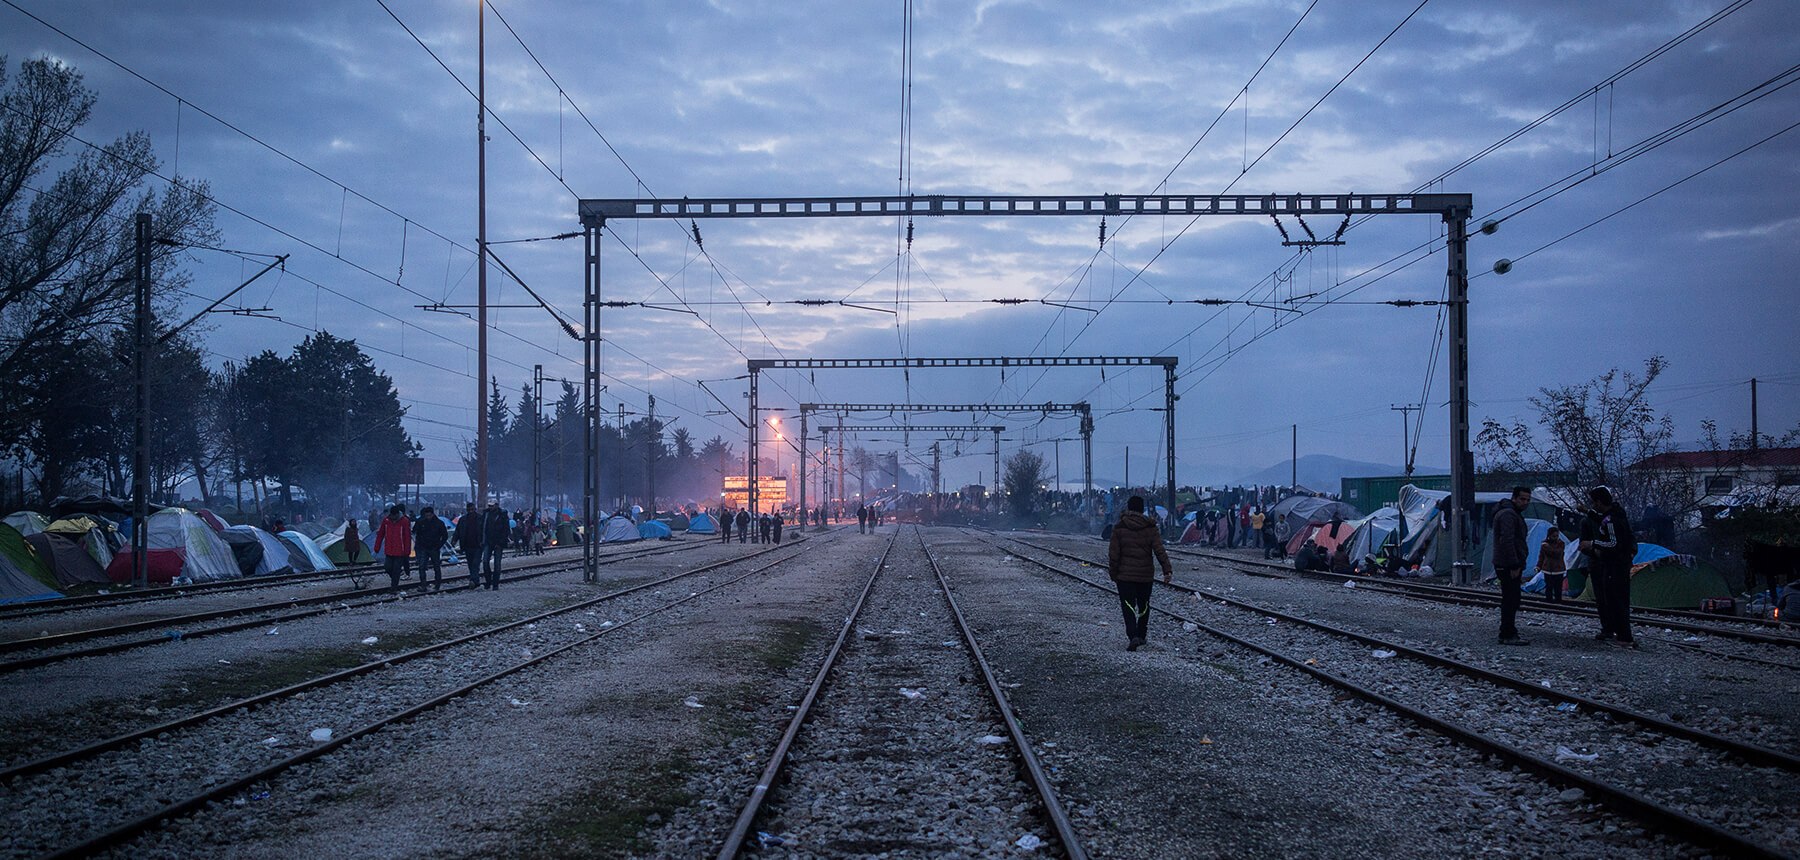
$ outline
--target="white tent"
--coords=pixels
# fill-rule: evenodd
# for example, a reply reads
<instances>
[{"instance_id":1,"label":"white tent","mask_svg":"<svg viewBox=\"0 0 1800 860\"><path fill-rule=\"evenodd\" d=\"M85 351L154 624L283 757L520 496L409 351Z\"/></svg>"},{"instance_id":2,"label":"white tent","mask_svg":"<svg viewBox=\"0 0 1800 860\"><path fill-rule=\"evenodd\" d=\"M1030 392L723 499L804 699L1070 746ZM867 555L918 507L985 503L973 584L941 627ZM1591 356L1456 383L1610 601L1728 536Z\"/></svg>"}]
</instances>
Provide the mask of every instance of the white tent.
<instances>
[{"instance_id":1,"label":"white tent","mask_svg":"<svg viewBox=\"0 0 1800 860\"><path fill-rule=\"evenodd\" d=\"M309 562L313 571L332 570L336 567L325 555L314 541L297 531L290 530L279 533L283 543L290 549L290 563L296 549Z\"/></svg>"},{"instance_id":2,"label":"white tent","mask_svg":"<svg viewBox=\"0 0 1800 860\"><path fill-rule=\"evenodd\" d=\"M641 536L635 523L628 517L616 514L601 522L599 528L599 541L603 543L608 542L620 542L640 540Z\"/></svg>"},{"instance_id":3,"label":"white tent","mask_svg":"<svg viewBox=\"0 0 1800 860\"><path fill-rule=\"evenodd\" d=\"M274 573L291 571L293 566L290 557L291 553L285 544L267 531L253 525L234 525L225 527L225 532L249 535L254 537L264 551L255 571L256 575L266 575Z\"/></svg>"},{"instance_id":4,"label":"white tent","mask_svg":"<svg viewBox=\"0 0 1800 860\"><path fill-rule=\"evenodd\" d=\"M180 552L182 561L181 577L198 582L241 577L231 549L206 522L185 508L169 507L152 514L148 518L148 548L151 552L172 550Z\"/></svg>"}]
</instances>

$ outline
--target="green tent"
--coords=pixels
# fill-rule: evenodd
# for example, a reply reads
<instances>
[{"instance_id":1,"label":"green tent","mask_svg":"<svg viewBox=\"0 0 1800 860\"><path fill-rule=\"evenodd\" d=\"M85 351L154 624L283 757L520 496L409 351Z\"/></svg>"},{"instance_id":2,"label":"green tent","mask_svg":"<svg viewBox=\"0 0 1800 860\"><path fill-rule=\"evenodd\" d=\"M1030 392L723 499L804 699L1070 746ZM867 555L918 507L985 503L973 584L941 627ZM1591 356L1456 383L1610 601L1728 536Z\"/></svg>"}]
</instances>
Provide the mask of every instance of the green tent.
<instances>
[{"instance_id":1,"label":"green tent","mask_svg":"<svg viewBox=\"0 0 1800 860\"><path fill-rule=\"evenodd\" d=\"M366 542L357 540L356 556L351 558L342 535L328 534L314 539L320 549L333 564L338 565L373 563L374 558Z\"/></svg>"},{"instance_id":2,"label":"green tent","mask_svg":"<svg viewBox=\"0 0 1800 860\"><path fill-rule=\"evenodd\" d=\"M56 590L56 577L16 528L0 522L0 603L62 596Z\"/></svg>"},{"instance_id":3,"label":"green tent","mask_svg":"<svg viewBox=\"0 0 1800 860\"><path fill-rule=\"evenodd\" d=\"M1633 606L1648 608L1698 610L1705 599L1732 597L1732 592L1721 574L1709 564L1702 562L1691 568L1669 559L1641 566L1634 570L1631 579L1631 602ZM1591 579L1584 568L1569 572L1568 590L1580 600L1592 601L1595 597Z\"/></svg>"}]
</instances>

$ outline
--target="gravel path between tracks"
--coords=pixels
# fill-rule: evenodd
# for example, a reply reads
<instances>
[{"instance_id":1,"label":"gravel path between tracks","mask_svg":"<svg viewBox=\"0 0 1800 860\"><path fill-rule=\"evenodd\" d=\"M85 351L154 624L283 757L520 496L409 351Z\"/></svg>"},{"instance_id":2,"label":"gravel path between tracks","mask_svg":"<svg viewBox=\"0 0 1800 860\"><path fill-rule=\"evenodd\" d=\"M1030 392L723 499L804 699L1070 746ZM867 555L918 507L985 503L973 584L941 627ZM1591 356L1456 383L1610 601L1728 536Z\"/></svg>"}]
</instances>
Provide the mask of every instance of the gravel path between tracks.
<instances>
[{"instance_id":1,"label":"gravel path between tracks","mask_svg":"<svg viewBox=\"0 0 1800 860\"><path fill-rule=\"evenodd\" d=\"M906 526L873 588L861 617L791 753L781 782L759 821L759 828L782 840L784 846L763 852L768 857L1005 857L1020 854L1019 840L1055 841L1035 792L1024 779L1003 723L977 666L971 658L917 538Z\"/></svg>"},{"instance_id":2,"label":"gravel path between tracks","mask_svg":"<svg viewBox=\"0 0 1800 860\"><path fill-rule=\"evenodd\" d=\"M1151 646L1134 654L1125 651L1116 598L1018 561L981 542L945 538L933 544L993 661L1019 688L1010 694L1093 855L1112 858L1557 856L1618 858L1695 856L1705 852L1667 841L1582 799L1564 800L1560 787L1477 756L1466 748L1237 647L1182 631L1160 615L1150 624Z\"/></svg>"},{"instance_id":3,"label":"gravel path between tracks","mask_svg":"<svg viewBox=\"0 0 1800 860\"><path fill-rule=\"evenodd\" d=\"M1725 660L1649 641L1651 634L1683 639L1687 634L1639 623L1640 650L1625 649L1591 639L1598 626L1592 619L1521 612L1519 629L1532 644L1522 648L1497 645L1498 610L1440 603L1369 591L1313 579L1275 580L1241 574L1226 566L1187 556L1174 559L1179 581L1262 605L1388 639L1495 670L1541 682L1550 687L1624 705L1725 736L1800 755L1800 726L1793 718L1796 698L1800 696L1800 672ZM1032 541L1091 559L1104 559L1105 544L1094 539L1063 539ZM1750 645L1748 653L1774 654L1787 662L1800 661L1800 649ZM1728 639L1708 639L1706 647L1737 650Z\"/></svg>"},{"instance_id":4,"label":"gravel path between tracks","mask_svg":"<svg viewBox=\"0 0 1800 860\"><path fill-rule=\"evenodd\" d=\"M810 554L616 632L430 712L410 723L391 726L238 797L104 855L118 857L274 858L300 856L413 857L487 857L700 856L714 849L755 777L755 763L721 750L750 747L788 713L770 688L773 678L799 683L793 669L848 600L861 550ZM678 583L654 598L660 602L687 592ZM669 824L679 812L696 826L678 831ZM746 571L735 566L712 575L721 579ZM747 563L765 565L787 551Z\"/></svg>"},{"instance_id":5,"label":"gravel path between tracks","mask_svg":"<svg viewBox=\"0 0 1800 860\"><path fill-rule=\"evenodd\" d=\"M79 658L0 676L0 761L11 766L51 752L162 723L176 717L392 653L451 638L665 572L691 568L739 553L735 550L700 549L600 567L600 586L582 584L578 568L507 584L497 591L459 591L413 596L376 606L348 609L234 633L190 639L95 657ZM361 643L372 635L379 641L372 647ZM239 600L261 599L242 593Z\"/></svg>"}]
</instances>

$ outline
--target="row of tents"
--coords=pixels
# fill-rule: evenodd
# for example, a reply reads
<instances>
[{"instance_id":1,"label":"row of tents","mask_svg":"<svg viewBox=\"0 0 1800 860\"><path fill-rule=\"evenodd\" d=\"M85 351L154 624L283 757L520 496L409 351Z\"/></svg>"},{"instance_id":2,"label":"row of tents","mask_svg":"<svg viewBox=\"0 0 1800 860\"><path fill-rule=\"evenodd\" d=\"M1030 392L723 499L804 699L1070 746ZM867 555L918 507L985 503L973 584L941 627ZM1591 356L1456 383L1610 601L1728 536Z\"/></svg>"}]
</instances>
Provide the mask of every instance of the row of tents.
<instances>
[{"instance_id":1,"label":"row of tents","mask_svg":"<svg viewBox=\"0 0 1800 860\"><path fill-rule=\"evenodd\" d=\"M1437 572L1449 572L1452 562L1451 542L1439 539L1446 531L1447 491L1422 489L1409 484L1401 489L1397 503L1366 515L1347 503L1321 497L1291 496L1272 506L1267 515L1293 557L1309 539L1329 556L1342 544L1348 544L1347 554L1353 564L1379 558L1391 559L1403 568L1430 568ZM1717 570L1691 556L1680 555L1660 545L1640 541L1632 572L1632 604L1652 608L1698 608L1705 599L1731 597L1730 587ZM1510 501L1510 493L1475 493L1471 521L1471 542L1479 557L1482 581L1495 578L1489 525L1499 505ZM1568 519L1567 513L1536 498L1523 513L1530 531L1527 570L1535 570L1541 543L1560 518ZM1563 588L1576 599L1592 599L1592 586L1584 570L1586 557L1579 555L1577 535L1566 535L1565 564L1569 571ZM1544 578L1537 574L1523 586L1528 592L1543 593Z\"/></svg>"},{"instance_id":2,"label":"row of tents","mask_svg":"<svg viewBox=\"0 0 1800 860\"><path fill-rule=\"evenodd\" d=\"M276 534L252 525L227 525L210 511L167 507L148 515L147 579L153 584L217 581L230 578L337 569L342 566L373 563L381 558L364 539L346 540L346 523L329 530L317 523L298 523ZM118 524L98 514L80 514L54 520L32 511L21 511L0 519L0 604L60 597L63 591L87 584L106 585L133 581L135 558L129 542L130 520ZM641 523L621 512L602 521L597 532L602 543L673 537L675 523L648 519ZM680 515L680 529L690 534L716 534L716 523L701 511L692 517ZM572 521L556 523L557 544L570 546L579 540L580 528ZM454 529L455 522L445 518L446 529Z\"/></svg>"}]
</instances>

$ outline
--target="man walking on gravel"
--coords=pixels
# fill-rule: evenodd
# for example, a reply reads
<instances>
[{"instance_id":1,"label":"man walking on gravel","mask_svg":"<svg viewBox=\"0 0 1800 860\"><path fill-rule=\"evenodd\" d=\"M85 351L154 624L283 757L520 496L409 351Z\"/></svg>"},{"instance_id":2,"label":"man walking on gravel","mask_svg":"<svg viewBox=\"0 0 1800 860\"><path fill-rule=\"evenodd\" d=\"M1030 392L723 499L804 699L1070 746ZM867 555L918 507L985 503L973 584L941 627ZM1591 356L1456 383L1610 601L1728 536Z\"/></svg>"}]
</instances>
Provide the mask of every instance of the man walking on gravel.
<instances>
[{"instance_id":1,"label":"man walking on gravel","mask_svg":"<svg viewBox=\"0 0 1800 860\"><path fill-rule=\"evenodd\" d=\"M484 586L487 590L497 590L501 568L502 552L507 543L510 531L507 513L499 506L497 498L490 495L481 519L482 547L482 568L486 582Z\"/></svg>"},{"instance_id":2,"label":"man walking on gravel","mask_svg":"<svg viewBox=\"0 0 1800 860\"><path fill-rule=\"evenodd\" d=\"M1156 565L1161 563L1164 584L1172 582L1172 566L1156 523L1145 514L1145 502L1142 497L1133 495L1127 502L1127 510L1112 530L1108 556L1108 572L1117 589L1128 635L1127 651L1134 651L1146 644L1150 601Z\"/></svg>"},{"instance_id":3,"label":"man walking on gravel","mask_svg":"<svg viewBox=\"0 0 1800 860\"><path fill-rule=\"evenodd\" d=\"M1524 486L1514 486L1509 502L1501 504L1493 519L1492 531L1494 566L1501 588L1501 615L1499 637L1499 644L1521 646L1529 643L1519 636L1515 621L1521 601L1522 576L1529 553L1527 528L1522 513L1531 501L1531 489Z\"/></svg>"},{"instance_id":4,"label":"man walking on gravel","mask_svg":"<svg viewBox=\"0 0 1800 860\"><path fill-rule=\"evenodd\" d=\"M720 526L721 541L725 543L729 543L731 539L731 533L734 520L731 512L728 509L721 507L718 518Z\"/></svg>"},{"instance_id":5,"label":"man walking on gravel","mask_svg":"<svg viewBox=\"0 0 1800 860\"><path fill-rule=\"evenodd\" d=\"M1637 549L1635 535L1622 507L1615 503L1609 488L1600 485L1588 493L1592 505L1583 523L1579 550L1590 557L1589 570L1593 580L1601 631L1595 638L1602 641L1612 639L1621 646L1636 647L1630 628L1630 584L1631 568Z\"/></svg>"},{"instance_id":6,"label":"man walking on gravel","mask_svg":"<svg viewBox=\"0 0 1800 860\"><path fill-rule=\"evenodd\" d=\"M740 544L747 543L751 522L751 517L747 509L740 509L735 517L739 535L738 539Z\"/></svg>"},{"instance_id":7,"label":"man walking on gravel","mask_svg":"<svg viewBox=\"0 0 1800 860\"><path fill-rule=\"evenodd\" d=\"M869 517L869 512L866 505L860 505L857 512L859 527L859 534L866 534Z\"/></svg>"},{"instance_id":8,"label":"man walking on gravel","mask_svg":"<svg viewBox=\"0 0 1800 860\"><path fill-rule=\"evenodd\" d=\"M425 506L420 512L420 518L413 526L413 536L415 551L418 557L419 591L423 592L426 588L426 573L428 569L434 573L433 590L441 590L443 574L440 552L448 537L444 522L436 514L433 506Z\"/></svg>"},{"instance_id":9,"label":"man walking on gravel","mask_svg":"<svg viewBox=\"0 0 1800 860\"><path fill-rule=\"evenodd\" d=\"M411 522L405 515L405 508L395 504L380 523L375 533L373 544L374 551L383 555L385 572L389 575L393 589L398 590L401 582L407 572L407 565L412 551Z\"/></svg>"},{"instance_id":10,"label":"man walking on gravel","mask_svg":"<svg viewBox=\"0 0 1800 860\"><path fill-rule=\"evenodd\" d=\"M480 567L482 552L481 523L482 517L472 501L466 503L465 512L456 524L455 536L459 550L464 554L472 586L480 587Z\"/></svg>"}]
</instances>

